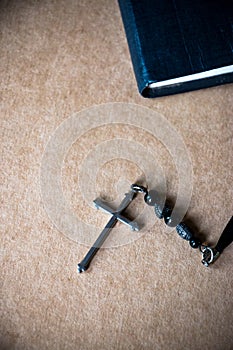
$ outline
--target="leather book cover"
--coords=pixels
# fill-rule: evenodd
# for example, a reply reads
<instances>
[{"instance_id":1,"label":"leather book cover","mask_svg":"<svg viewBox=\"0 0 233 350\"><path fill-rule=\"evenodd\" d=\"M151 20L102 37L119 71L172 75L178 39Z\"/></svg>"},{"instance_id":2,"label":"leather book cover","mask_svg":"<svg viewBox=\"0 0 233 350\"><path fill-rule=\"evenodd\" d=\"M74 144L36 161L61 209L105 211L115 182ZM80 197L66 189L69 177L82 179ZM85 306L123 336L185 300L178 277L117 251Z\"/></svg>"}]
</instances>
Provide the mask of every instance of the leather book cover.
<instances>
[{"instance_id":1,"label":"leather book cover","mask_svg":"<svg viewBox=\"0 0 233 350\"><path fill-rule=\"evenodd\" d=\"M227 0L218 1L213 0L118 0L137 82L140 94L145 97L155 97L199 89L226 83L231 83L233 79L233 0Z\"/></svg>"}]
</instances>

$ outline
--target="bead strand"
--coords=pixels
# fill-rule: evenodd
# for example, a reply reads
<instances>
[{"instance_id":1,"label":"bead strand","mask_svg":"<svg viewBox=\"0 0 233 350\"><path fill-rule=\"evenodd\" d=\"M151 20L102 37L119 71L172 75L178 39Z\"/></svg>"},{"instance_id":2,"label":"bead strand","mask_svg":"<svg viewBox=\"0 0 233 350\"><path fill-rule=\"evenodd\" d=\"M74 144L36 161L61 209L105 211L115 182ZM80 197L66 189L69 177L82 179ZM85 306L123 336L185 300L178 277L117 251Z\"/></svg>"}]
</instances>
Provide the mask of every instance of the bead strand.
<instances>
[{"instance_id":1,"label":"bead strand","mask_svg":"<svg viewBox=\"0 0 233 350\"><path fill-rule=\"evenodd\" d=\"M199 239L197 239L191 230L186 223L182 221L176 225L176 230L179 236L183 239L189 241L190 246L195 249L199 248L199 249L202 254L202 263L206 266L208 266L214 262L219 256L222 252L233 240L233 217L232 217L222 233L216 246L212 248L207 245L203 245ZM158 193L154 190L149 191L146 187L136 184L131 185L131 190L136 193L138 192L144 194L144 201L150 206L154 206L155 215L160 219L164 219L165 224L171 226L172 222L172 209L166 201L165 205L162 207L155 201L158 200Z\"/></svg>"},{"instance_id":2,"label":"bead strand","mask_svg":"<svg viewBox=\"0 0 233 350\"><path fill-rule=\"evenodd\" d=\"M176 230L179 236L183 239L189 241L190 246L195 249L201 246L201 242L197 239L191 230L187 225L186 223L182 222L181 222L176 226ZM162 210L161 208L158 204L154 204L154 208L156 216L160 219L164 219L165 224L170 225L168 224L172 221L171 220L172 209L165 202L165 205Z\"/></svg>"}]
</instances>

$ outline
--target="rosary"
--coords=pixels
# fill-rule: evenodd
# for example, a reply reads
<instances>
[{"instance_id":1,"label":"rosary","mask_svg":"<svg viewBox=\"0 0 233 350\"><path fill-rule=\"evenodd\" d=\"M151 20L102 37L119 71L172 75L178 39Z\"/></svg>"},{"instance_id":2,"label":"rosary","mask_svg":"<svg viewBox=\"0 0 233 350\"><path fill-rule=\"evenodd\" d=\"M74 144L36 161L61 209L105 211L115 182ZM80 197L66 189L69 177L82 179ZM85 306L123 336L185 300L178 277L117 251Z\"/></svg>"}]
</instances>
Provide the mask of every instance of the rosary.
<instances>
[{"instance_id":1,"label":"rosary","mask_svg":"<svg viewBox=\"0 0 233 350\"><path fill-rule=\"evenodd\" d=\"M125 211L129 205L136 196L139 193L143 194L145 203L154 207L155 215L160 219L164 219L165 225L171 225L171 220L172 208L167 203L162 207L154 202L152 194L152 191L148 191L146 187L137 184L133 184L130 191L126 194L119 207L115 211L105 203L99 199L94 200L94 203L97 209L101 209L112 216L99 236L82 261L78 265L77 269L79 273L86 271L89 267L92 260L109 235L111 230L116 224L119 221L129 227L133 231L139 231L139 225L135 222L133 222L124 216ZM196 237L185 222L181 222L176 226L176 230L179 236L185 240L189 241L190 246L195 249L198 248L202 255L202 264L207 267L211 264L214 263L223 251L233 240L233 218L232 216L220 237L215 247L211 248L210 246L202 244L200 240Z\"/></svg>"}]
</instances>

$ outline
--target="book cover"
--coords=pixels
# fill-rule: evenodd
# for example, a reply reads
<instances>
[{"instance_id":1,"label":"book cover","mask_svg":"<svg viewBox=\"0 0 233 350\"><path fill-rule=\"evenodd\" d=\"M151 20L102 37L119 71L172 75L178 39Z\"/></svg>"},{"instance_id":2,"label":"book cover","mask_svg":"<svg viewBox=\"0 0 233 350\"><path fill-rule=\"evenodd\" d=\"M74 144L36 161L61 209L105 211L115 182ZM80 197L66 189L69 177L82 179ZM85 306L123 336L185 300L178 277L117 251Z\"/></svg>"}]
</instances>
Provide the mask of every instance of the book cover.
<instances>
[{"instance_id":1,"label":"book cover","mask_svg":"<svg viewBox=\"0 0 233 350\"><path fill-rule=\"evenodd\" d=\"M189 91L233 82L233 0L227 0L218 1L213 0L118 0L136 78L140 94L145 97L155 97Z\"/></svg>"}]
</instances>

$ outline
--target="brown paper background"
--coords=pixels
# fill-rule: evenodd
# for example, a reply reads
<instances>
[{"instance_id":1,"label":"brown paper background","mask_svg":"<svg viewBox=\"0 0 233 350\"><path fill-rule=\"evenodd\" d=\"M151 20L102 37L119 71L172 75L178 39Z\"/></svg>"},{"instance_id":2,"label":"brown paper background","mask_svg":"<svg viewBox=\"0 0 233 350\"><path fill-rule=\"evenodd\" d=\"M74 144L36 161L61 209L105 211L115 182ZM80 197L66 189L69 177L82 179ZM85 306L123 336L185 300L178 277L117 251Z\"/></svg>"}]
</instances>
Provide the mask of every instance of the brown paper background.
<instances>
[{"instance_id":1,"label":"brown paper background","mask_svg":"<svg viewBox=\"0 0 233 350\"><path fill-rule=\"evenodd\" d=\"M232 213L232 84L189 93L150 100L143 99L138 93L117 2L103 0L13 1L2 0L0 5L1 53L0 61L1 91L1 308L0 330L2 349L196 349L224 350L233 348L233 326L232 273L233 251L230 245L214 266L206 270L200 262L200 255L174 233L169 235L163 234L164 224L157 220L151 230L136 242L119 248L100 250L88 274L77 275L76 266L88 249L84 246L73 242L59 232L53 225L45 212L40 194L39 175L42 155L50 136L58 125L74 113L91 106L109 102L129 102L148 107L162 114L177 130L183 138L190 153L194 172L193 190L189 213L201 233L214 245ZM74 208L78 209L75 192L75 175L71 161L75 161L80 144L78 142L68 155L64 168L64 188ZM120 161L106 165L104 190L99 186L100 195L111 197L112 180L118 175L121 167L125 168L130 179L137 170L133 164L125 164ZM175 182L170 158L160 151L157 162L162 164L167 175L168 189L173 193ZM88 140L84 140L83 155L88 151ZM82 215L88 219L89 211L82 207ZM100 226L107 221L106 216L101 216ZM97 143L102 133L97 134Z\"/></svg>"}]
</instances>

